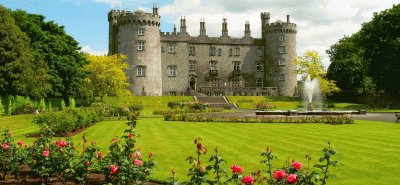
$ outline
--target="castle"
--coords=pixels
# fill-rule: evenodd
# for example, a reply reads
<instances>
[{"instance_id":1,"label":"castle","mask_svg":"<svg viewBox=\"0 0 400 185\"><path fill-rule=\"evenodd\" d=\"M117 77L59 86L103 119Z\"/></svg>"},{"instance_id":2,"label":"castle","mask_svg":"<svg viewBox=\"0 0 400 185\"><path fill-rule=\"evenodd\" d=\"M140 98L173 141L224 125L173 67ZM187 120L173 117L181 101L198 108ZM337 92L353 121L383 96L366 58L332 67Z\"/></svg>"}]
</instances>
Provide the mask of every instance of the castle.
<instances>
[{"instance_id":1,"label":"castle","mask_svg":"<svg viewBox=\"0 0 400 185\"><path fill-rule=\"evenodd\" d=\"M293 96L297 85L296 65L294 61L296 54L296 24L290 22L290 18L288 14L286 22L280 21L270 22L270 14L266 12L261 13L262 38L252 38L249 21L245 23L244 37L238 38L230 37L228 33L228 23L226 18L222 20L222 35L218 37L208 37L206 30L206 24L204 20L200 20L200 31L198 36L192 36L187 33L186 19L181 16L179 33L174 27L173 32L160 32L160 18L157 5L154 5L152 14L139 10L134 12L126 11L112 10L108 13L109 29L109 54L125 54L128 58L129 67L126 72L133 94L150 96L173 95L180 95L199 92L209 95L236 95Z\"/></svg>"}]
</instances>

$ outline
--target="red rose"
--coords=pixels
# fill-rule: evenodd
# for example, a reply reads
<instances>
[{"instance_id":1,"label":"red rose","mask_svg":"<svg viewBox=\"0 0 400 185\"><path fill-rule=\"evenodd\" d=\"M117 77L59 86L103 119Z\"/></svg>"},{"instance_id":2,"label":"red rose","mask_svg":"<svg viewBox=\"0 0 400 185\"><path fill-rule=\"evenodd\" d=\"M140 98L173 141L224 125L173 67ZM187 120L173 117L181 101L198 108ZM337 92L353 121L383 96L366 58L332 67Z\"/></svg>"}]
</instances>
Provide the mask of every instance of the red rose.
<instances>
[{"instance_id":1,"label":"red rose","mask_svg":"<svg viewBox=\"0 0 400 185\"><path fill-rule=\"evenodd\" d=\"M58 140L60 141L56 141L56 145L60 148L66 147L67 146L67 142L62 140Z\"/></svg>"},{"instance_id":2,"label":"red rose","mask_svg":"<svg viewBox=\"0 0 400 185\"><path fill-rule=\"evenodd\" d=\"M111 174L115 174L119 172L118 171L119 167L114 165L110 165L110 168Z\"/></svg>"},{"instance_id":3,"label":"red rose","mask_svg":"<svg viewBox=\"0 0 400 185\"><path fill-rule=\"evenodd\" d=\"M9 146L7 142L5 142L2 146L2 147L4 150L8 150Z\"/></svg>"},{"instance_id":4,"label":"red rose","mask_svg":"<svg viewBox=\"0 0 400 185\"><path fill-rule=\"evenodd\" d=\"M88 161L86 161L85 164L86 166L90 166L91 163Z\"/></svg>"},{"instance_id":5,"label":"red rose","mask_svg":"<svg viewBox=\"0 0 400 185\"><path fill-rule=\"evenodd\" d=\"M135 153L136 158L140 159L142 156L141 151L140 153L139 151Z\"/></svg>"},{"instance_id":6,"label":"red rose","mask_svg":"<svg viewBox=\"0 0 400 185\"><path fill-rule=\"evenodd\" d=\"M275 171L273 175L274 175L274 178L278 181L282 180L282 179L286 178L287 174L286 175L285 170L279 170Z\"/></svg>"},{"instance_id":7,"label":"red rose","mask_svg":"<svg viewBox=\"0 0 400 185\"><path fill-rule=\"evenodd\" d=\"M49 150L46 150L42 152L42 156L44 157L48 157L49 155Z\"/></svg>"},{"instance_id":8,"label":"red rose","mask_svg":"<svg viewBox=\"0 0 400 185\"><path fill-rule=\"evenodd\" d=\"M112 141L113 142L117 142L117 138L113 138Z\"/></svg>"},{"instance_id":9,"label":"red rose","mask_svg":"<svg viewBox=\"0 0 400 185\"><path fill-rule=\"evenodd\" d=\"M303 165L299 162L295 161L292 162L292 167L297 170L299 170L302 166Z\"/></svg>"},{"instance_id":10,"label":"red rose","mask_svg":"<svg viewBox=\"0 0 400 185\"><path fill-rule=\"evenodd\" d=\"M18 141L17 144L21 146L22 144L23 146L23 142L22 141Z\"/></svg>"},{"instance_id":11,"label":"red rose","mask_svg":"<svg viewBox=\"0 0 400 185\"><path fill-rule=\"evenodd\" d=\"M97 158L100 159L102 158L102 153L101 152L97 152Z\"/></svg>"},{"instance_id":12,"label":"red rose","mask_svg":"<svg viewBox=\"0 0 400 185\"><path fill-rule=\"evenodd\" d=\"M252 185L254 182L254 178L253 177L248 175L248 176L243 177L242 181L241 182L247 185Z\"/></svg>"},{"instance_id":13,"label":"red rose","mask_svg":"<svg viewBox=\"0 0 400 185\"><path fill-rule=\"evenodd\" d=\"M288 178L287 179L287 183L291 184L296 182L297 180L297 175L295 174L289 174Z\"/></svg>"},{"instance_id":14,"label":"red rose","mask_svg":"<svg viewBox=\"0 0 400 185\"><path fill-rule=\"evenodd\" d=\"M134 160L134 165L138 167L143 165L142 161L141 161L137 159Z\"/></svg>"},{"instance_id":15,"label":"red rose","mask_svg":"<svg viewBox=\"0 0 400 185\"><path fill-rule=\"evenodd\" d=\"M231 169L233 173L238 174L242 174L243 170L243 168L239 166L235 165L231 166Z\"/></svg>"},{"instance_id":16,"label":"red rose","mask_svg":"<svg viewBox=\"0 0 400 185\"><path fill-rule=\"evenodd\" d=\"M12 133L10 131L8 134L9 137L12 137Z\"/></svg>"},{"instance_id":17,"label":"red rose","mask_svg":"<svg viewBox=\"0 0 400 185\"><path fill-rule=\"evenodd\" d=\"M201 143L197 143L197 149L200 150L202 149L202 144Z\"/></svg>"},{"instance_id":18,"label":"red rose","mask_svg":"<svg viewBox=\"0 0 400 185\"><path fill-rule=\"evenodd\" d=\"M149 158L152 158L153 154L150 152L148 155Z\"/></svg>"},{"instance_id":19,"label":"red rose","mask_svg":"<svg viewBox=\"0 0 400 185\"><path fill-rule=\"evenodd\" d=\"M131 133L129 133L128 138L131 139L132 139L133 134Z\"/></svg>"}]
</instances>

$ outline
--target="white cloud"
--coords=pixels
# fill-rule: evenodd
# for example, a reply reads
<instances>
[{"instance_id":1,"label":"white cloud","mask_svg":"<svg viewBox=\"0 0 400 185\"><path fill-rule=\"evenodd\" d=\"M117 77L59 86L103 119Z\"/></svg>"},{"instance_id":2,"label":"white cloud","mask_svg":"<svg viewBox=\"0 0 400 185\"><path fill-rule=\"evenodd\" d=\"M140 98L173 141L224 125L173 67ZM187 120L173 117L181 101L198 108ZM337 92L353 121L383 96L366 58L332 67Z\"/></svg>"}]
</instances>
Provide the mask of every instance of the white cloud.
<instances>
[{"instance_id":1,"label":"white cloud","mask_svg":"<svg viewBox=\"0 0 400 185\"><path fill-rule=\"evenodd\" d=\"M109 52L108 51L104 50L95 50L93 49L89 46L82 46L81 52L82 51L86 53L88 53L94 55L105 55Z\"/></svg>"},{"instance_id":2,"label":"white cloud","mask_svg":"<svg viewBox=\"0 0 400 185\"><path fill-rule=\"evenodd\" d=\"M206 22L207 34L211 36L221 36L221 28L222 18L228 18L228 23L229 35L237 37L243 36L245 20L250 20L252 37L260 37L261 25L260 12L271 12L271 22L279 19L286 20L286 14L291 14L291 22L298 24L297 45L298 56L306 50L316 50L322 55L324 64L327 68L329 64L329 59L325 52L332 45L345 35L350 35L356 32L360 29L363 22L370 21L374 12L379 12L387 8L391 8L393 4L398 3L398 0L356 0L352 1L346 0L287 0L287 9L285 0L221 0L217 1L213 0L173 0L172 3L160 7L160 14L168 24L176 24L178 31L180 16L186 16L188 32L192 35L198 35L200 18L205 18ZM173 31L171 30L161 30L164 31Z\"/></svg>"},{"instance_id":3,"label":"white cloud","mask_svg":"<svg viewBox=\"0 0 400 185\"><path fill-rule=\"evenodd\" d=\"M112 7L116 7L120 5L120 1L122 0L94 0L94 2L99 3L103 3L108 4Z\"/></svg>"}]
</instances>

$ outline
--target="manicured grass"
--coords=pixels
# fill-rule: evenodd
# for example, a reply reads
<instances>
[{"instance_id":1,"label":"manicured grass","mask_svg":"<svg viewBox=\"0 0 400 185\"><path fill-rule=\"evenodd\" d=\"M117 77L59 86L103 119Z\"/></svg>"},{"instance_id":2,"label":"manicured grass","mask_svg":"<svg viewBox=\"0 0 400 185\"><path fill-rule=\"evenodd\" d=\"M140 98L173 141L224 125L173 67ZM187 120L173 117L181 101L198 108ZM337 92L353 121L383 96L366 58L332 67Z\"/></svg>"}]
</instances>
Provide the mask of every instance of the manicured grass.
<instances>
[{"instance_id":1,"label":"manicured grass","mask_svg":"<svg viewBox=\"0 0 400 185\"><path fill-rule=\"evenodd\" d=\"M276 97L256 96L228 96L227 98L229 102L235 103L237 104L239 108L247 108L254 109L256 108L256 104L260 102L267 102L272 105L277 107L276 108L276 109L285 110L297 109L298 107L301 103L299 99L298 98L288 97Z\"/></svg>"},{"instance_id":2,"label":"manicured grass","mask_svg":"<svg viewBox=\"0 0 400 185\"><path fill-rule=\"evenodd\" d=\"M259 168L266 169L259 161L263 159L259 155L268 146L272 147L274 154L280 158L273 162L274 167L280 167L288 160L297 159L305 164L305 154L311 154L313 159L313 165L322 154L321 150L329 140L337 151L336 159L345 164L331 170L338 177L331 180L329 184L396 184L400 181L400 177L392 174L399 169L400 152L399 133L399 125L391 123L364 121L356 121L356 124L348 125L301 124L245 124L211 123L165 122L158 117L139 120L138 131L143 137L138 141L143 153L153 152L155 159L158 163L158 167L152 178L165 181L170 175L170 170L175 167L179 179L185 179L189 164L184 160L191 155L195 155L195 146L192 141L197 137L203 138L204 144L209 150L209 154L203 158L203 162L207 162L214 147L218 147L221 154L228 163L225 167L229 171L229 166L233 164L243 165L246 175Z\"/></svg>"},{"instance_id":3,"label":"manicured grass","mask_svg":"<svg viewBox=\"0 0 400 185\"><path fill-rule=\"evenodd\" d=\"M329 184L396 184L400 181L400 177L392 174L400 168L399 162L400 158L399 124L368 121L356 121L356 124L348 125L300 124L248 124L212 123L165 122L160 118L140 118L137 129L140 136L138 144L145 156L149 151L153 153L158 166L151 178L155 180L166 181L172 168L177 169L177 176L180 180L184 180L189 166L185 160L189 155L195 155L195 146L192 141L197 137L203 138L203 143L209 150L209 154L203 158L203 162L207 161L213 151L214 147L218 147L221 154L228 164L224 167L229 171L230 165L235 164L243 166L245 175L257 169L266 169L259 161L262 160L260 154L268 146L272 147L274 155L278 156L278 159L273 161L274 167L281 167L286 160L297 159L305 165L305 154L311 154L314 164L322 154L321 150L329 140L338 152L335 158L345 164L332 170L338 177L331 180ZM89 142L96 141L102 152L106 153L113 137L124 135L122 131L126 128L125 121L107 121L101 122L89 128L84 132L72 138L79 150L82 142L82 134L86 137ZM34 138L25 138L26 134L39 131L37 126L31 123L32 115L20 115L22 116L0 117L0 129L11 128L16 140L22 140L26 143L32 142Z\"/></svg>"},{"instance_id":4,"label":"manicured grass","mask_svg":"<svg viewBox=\"0 0 400 185\"><path fill-rule=\"evenodd\" d=\"M123 98L119 97L106 97L104 98L104 102L110 103L116 105L129 105L133 103L138 103L143 105L145 109L141 111L141 116L144 117L152 117L153 115L153 110L163 110L168 108L167 106L168 102L194 101L192 96L188 96L128 96Z\"/></svg>"}]
</instances>

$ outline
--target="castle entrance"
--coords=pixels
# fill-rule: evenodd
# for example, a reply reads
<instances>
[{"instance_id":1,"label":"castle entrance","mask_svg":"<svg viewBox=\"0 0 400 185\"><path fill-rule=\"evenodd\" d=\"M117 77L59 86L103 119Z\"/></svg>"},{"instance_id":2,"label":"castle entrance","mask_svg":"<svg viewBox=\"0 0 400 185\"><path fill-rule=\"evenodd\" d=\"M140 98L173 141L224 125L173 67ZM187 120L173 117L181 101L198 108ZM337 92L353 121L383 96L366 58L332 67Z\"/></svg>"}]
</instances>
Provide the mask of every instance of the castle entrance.
<instances>
[{"instance_id":1,"label":"castle entrance","mask_svg":"<svg viewBox=\"0 0 400 185\"><path fill-rule=\"evenodd\" d=\"M190 90L196 90L196 86L197 80L196 76L192 75L190 77L189 84Z\"/></svg>"}]
</instances>

